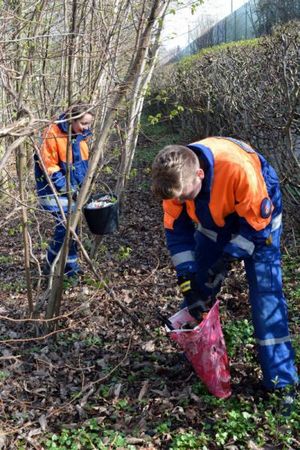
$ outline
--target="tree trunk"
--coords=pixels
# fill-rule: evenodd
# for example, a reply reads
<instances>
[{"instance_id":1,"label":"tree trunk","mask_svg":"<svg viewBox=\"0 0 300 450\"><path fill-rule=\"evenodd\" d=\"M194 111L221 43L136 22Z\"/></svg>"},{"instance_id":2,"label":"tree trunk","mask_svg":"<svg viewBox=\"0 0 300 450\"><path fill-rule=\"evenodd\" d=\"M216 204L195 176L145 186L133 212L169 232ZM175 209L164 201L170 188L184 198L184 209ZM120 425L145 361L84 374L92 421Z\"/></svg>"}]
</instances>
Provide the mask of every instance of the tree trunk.
<instances>
[{"instance_id":1,"label":"tree trunk","mask_svg":"<svg viewBox=\"0 0 300 450\"><path fill-rule=\"evenodd\" d=\"M27 291L27 295L29 311L31 316L33 312L33 298L31 277L30 270L30 246L28 224L28 216L26 204L26 200L25 187L24 182L26 174L27 156L25 147L23 145L16 149L17 151L17 163L18 169L19 187L20 199L22 203L22 228L24 251L24 262L26 281Z\"/></svg>"}]
</instances>

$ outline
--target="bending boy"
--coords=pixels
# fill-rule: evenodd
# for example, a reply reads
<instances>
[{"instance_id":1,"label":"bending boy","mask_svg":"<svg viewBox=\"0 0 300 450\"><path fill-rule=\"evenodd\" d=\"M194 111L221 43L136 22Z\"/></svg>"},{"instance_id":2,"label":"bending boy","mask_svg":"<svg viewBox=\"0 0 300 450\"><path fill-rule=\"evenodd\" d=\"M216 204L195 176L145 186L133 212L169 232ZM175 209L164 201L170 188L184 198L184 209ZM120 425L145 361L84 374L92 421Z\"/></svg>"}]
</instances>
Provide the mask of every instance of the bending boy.
<instances>
[{"instance_id":1,"label":"bending boy","mask_svg":"<svg viewBox=\"0 0 300 450\"><path fill-rule=\"evenodd\" d=\"M153 192L163 201L164 217L167 245L177 272L178 282L184 295L184 306L188 306L191 314L199 320L199 314L208 309L215 297L228 270L229 259L239 259L244 261L249 288L253 322L264 386L268 389L280 388L297 384L298 379L288 327L287 307L282 288L280 241L282 214L282 207L279 180L274 170L266 160L246 143L232 138L210 137L187 146L169 145L159 152L153 163Z\"/></svg>"}]
</instances>

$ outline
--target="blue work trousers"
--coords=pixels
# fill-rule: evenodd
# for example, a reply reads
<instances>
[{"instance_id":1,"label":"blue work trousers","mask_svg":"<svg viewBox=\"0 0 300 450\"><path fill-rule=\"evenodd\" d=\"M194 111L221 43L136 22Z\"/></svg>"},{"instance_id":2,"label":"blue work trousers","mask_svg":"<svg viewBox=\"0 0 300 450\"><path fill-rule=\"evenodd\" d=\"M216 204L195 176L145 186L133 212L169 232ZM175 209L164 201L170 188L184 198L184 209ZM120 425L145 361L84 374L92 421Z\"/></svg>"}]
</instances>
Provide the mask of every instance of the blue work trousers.
<instances>
[{"instance_id":1,"label":"blue work trousers","mask_svg":"<svg viewBox=\"0 0 300 450\"><path fill-rule=\"evenodd\" d=\"M258 355L263 375L263 382L266 388L271 389L283 387L299 382L288 328L287 307L282 288L280 241L281 227L272 232L270 244L257 245L252 256L244 260L249 289L253 326L258 349ZM197 275L197 283L200 289L208 295L212 294L205 284L208 280L208 270L221 256L224 248L198 230L195 237L197 242L196 251Z\"/></svg>"},{"instance_id":2,"label":"blue work trousers","mask_svg":"<svg viewBox=\"0 0 300 450\"><path fill-rule=\"evenodd\" d=\"M48 247L46 256L47 264L51 266L61 248L63 244L66 232L65 224L63 222L61 215L58 213L52 213L55 218L55 225L54 234L53 238ZM79 269L79 266L77 260L77 245L75 241L70 237L69 244L69 250L66 262L65 273L69 276L75 276Z\"/></svg>"}]
</instances>

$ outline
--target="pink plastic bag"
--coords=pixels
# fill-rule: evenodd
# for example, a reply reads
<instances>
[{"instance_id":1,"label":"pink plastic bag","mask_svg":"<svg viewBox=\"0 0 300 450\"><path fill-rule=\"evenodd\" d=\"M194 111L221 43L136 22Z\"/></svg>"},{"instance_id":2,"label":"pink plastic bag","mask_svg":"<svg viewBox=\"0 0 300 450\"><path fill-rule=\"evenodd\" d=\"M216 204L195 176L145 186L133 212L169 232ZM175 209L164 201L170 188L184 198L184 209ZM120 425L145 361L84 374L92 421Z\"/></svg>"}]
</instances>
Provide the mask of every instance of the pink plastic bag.
<instances>
[{"instance_id":1,"label":"pink plastic bag","mask_svg":"<svg viewBox=\"0 0 300 450\"><path fill-rule=\"evenodd\" d=\"M231 394L230 375L228 358L219 315L219 301L217 301L200 324L191 330L187 329L182 329L182 325L188 322L196 322L189 313L187 307L181 310L169 319L173 326L174 330L169 330L171 339L177 342L181 346L192 365L197 375L206 386L209 391L218 398L228 398Z\"/></svg>"}]
</instances>

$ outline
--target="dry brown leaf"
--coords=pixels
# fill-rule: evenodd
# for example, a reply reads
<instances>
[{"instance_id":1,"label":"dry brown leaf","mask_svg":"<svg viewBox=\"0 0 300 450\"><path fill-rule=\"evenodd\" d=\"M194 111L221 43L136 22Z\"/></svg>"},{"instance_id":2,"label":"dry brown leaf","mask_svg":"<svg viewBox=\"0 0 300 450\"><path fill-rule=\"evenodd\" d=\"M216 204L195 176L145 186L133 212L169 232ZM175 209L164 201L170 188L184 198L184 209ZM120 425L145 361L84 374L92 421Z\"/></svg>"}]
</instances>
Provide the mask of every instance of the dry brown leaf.
<instances>
[{"instance_id":1,"label":"dry brown leaf","mask_svg":"<svg viewBox=\"0 0 300 450\"><path fill-rule=\"evenodd\" d=\"M145 395L148 390L149 384L149 380L145 380L147 381L144 381L141 389L138 396L138 401L141 401L142 399Z\"/></svg>"}]
</instances>

